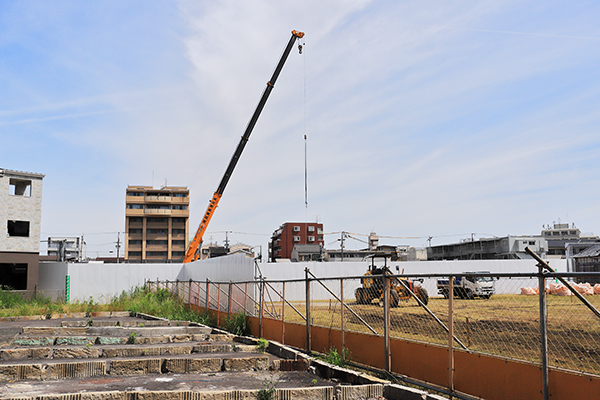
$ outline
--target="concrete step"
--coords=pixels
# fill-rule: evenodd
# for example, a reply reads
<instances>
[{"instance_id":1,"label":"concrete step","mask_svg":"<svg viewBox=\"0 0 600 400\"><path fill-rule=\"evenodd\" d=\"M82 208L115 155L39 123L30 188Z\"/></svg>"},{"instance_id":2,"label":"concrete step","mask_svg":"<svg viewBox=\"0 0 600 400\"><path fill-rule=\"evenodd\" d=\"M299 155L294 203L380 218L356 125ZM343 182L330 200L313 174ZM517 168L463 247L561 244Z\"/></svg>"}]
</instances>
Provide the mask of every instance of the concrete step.
<instances>
[{"instance_id":1,"label":"concrete step","mask_svg":"<svg viewBox=\"0 0 600 400\"><path fill-rule=\"evenodd\" d=\"M25 337L54 336L80 336L84 335L91 336L127 337L132 335L137 336L153 336L203 334L209 334L214 330L206 326L196 325L198 326L84 326L80 327L46 326L23 326L21 334Z\"/></svg>"},{"instance_id":2,"label":"concrete step","mask_svg":"<svg viewBox=\"0 0 600 400\"><path fill-rule=\"evenodd\" d=\"M273 394L273 400L295 399L328 400L351 400L380 398L384 391L384 385L340 386L307 373L274 373L270 371L254 371L252 372L235 372L211 374L203 374L143 375L126 377L118 376L107 378L84 378L65 381L20 381L5 386L13 385L14 391L8 398L27 400L53 399L58 400L199 400L255 400L261 388L265 388L265 381L276 383L277 387ZM0 398L4 394L0 388Z\"/></svg>"},{"instance_id":3,"label":"concrete step","mask_svg":"<svg viewBox=\"0 0 600 400\"><path fill-rule=\"evenodd\" d=\"M31 381L96 377L107 376L162 374L213 373L235 371L263 371L268 370L271 364L270 357L262 354L258 355L241 354L215 356L206 354L172 355L166 357L156 357L128 358L124 357L99 360L95 359L90 361L68 360L58 362L21 360L14 363L0 364L0 382Z\"/></svg>"},{"instance_id":4,"label":"concrete step","mask_svg":"<svg viewBox=\"0 0 600 400\"><path fill-rule=\"evenodd\" d=\"M251 353L258 352L256 346L230 342L215 342L209 343L192 343L188 344L174 343L161 344L160 346L131 344L119 346L102 346L98 345L76 346L64 346L56 345L45 347L35 347L31 348L15 347L0 349L0 363L19 360L44 359L67 359L76 358L80 359L91 358L106 358L152 356L170 354L220 353L240 352L245 353Z\"/></svg>"}]
</instances>

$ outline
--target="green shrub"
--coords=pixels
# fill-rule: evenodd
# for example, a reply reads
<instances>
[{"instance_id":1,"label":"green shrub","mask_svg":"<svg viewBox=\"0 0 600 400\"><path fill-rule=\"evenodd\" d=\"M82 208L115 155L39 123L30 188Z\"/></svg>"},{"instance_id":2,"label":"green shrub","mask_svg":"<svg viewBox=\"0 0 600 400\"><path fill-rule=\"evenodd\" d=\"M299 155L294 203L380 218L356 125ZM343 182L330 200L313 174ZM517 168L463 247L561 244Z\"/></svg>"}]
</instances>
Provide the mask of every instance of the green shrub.
<instances>
[{"instance_id":1,"label":"green shrub","mask_svg":"<svg viewBox=\"0 0 600 400\"><path fill-rule=\"evenodd\" d=\"M337 366L344 367L351 359L351 354L348 348L343 348L340 354L335 347L331 347L328 354L320 358L325 361L329 363Z\"/></svg>"},{"instance_id":2,"label":"green shrub","mask_svg":"<svg viewBox=\"0 0 600 400\"><path fill-rule=\"evenodd\" d=\"M266 339L262 338L259 338L257 341L256 348L259 352L263 353L267 350L269 343Z\"/></svg>"}]
</instances>

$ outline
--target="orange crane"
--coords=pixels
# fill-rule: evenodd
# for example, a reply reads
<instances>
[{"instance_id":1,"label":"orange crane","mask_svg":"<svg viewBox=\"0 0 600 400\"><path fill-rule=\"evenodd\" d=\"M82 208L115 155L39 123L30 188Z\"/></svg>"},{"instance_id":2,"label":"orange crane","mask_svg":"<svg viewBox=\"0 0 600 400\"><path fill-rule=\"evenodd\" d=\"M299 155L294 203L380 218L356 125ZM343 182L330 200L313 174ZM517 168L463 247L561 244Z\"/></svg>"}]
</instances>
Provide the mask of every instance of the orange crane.
<instances>
[{"instance_id":1,"label":"orange crane","mask_svg":"<svg viewBox=\"0 0 600 400\"><path fill-rule=\"evenodd\" d=\"M199 259L199 248L202 242L204 234L222 196L228 182L257 121L280 73L296 40L300 39L304 36L303 32L294 31L275 69L271 78L267 83L266 87L259 102L233 155L222 179L210 202L197 231L193 239L188 246L183 262L186 263ZM302 45L298 44L299 51L302 52Z\"/></svg>"}]
</instances>

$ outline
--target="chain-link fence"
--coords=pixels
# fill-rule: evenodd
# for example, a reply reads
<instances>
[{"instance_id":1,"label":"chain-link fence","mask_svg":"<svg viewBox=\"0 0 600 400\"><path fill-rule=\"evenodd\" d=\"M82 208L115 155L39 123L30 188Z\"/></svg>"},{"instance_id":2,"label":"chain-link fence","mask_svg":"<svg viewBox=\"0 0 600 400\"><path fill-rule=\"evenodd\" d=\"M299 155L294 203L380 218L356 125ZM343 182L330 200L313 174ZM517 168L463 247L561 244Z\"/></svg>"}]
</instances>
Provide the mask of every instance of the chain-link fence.
<instances>
[{"instance_id":1,"label":"chain-link fence","mask_svg":"<svg viewBox=\"0 0 600 400\"><path fill-rule=\"evenodd\" d=\"M344 348L344 334L354 332L392 339L399 339L463 350L473 353L533 363L542 367L557 368L600 376L600 286L575 282L594 282L600 277L599 273L574 273L564 274L545 272L522 274L465 273L449 276L440 274L396 275L372 267L366 275L358 277L318 278L307 269L305 280L234 282L187 281L183 282L148 282L151 288L168 288L190 304L227 314L241 312L259 319L259 325L267 320L280 321L283 325L280 336L272 339L286 341L286 323L306 325L306 348L311 351L311 328L318 327L341 333ZM374 353L390 351L387 345L383 348L373 348Z\"/></svg>"}]
</instances>

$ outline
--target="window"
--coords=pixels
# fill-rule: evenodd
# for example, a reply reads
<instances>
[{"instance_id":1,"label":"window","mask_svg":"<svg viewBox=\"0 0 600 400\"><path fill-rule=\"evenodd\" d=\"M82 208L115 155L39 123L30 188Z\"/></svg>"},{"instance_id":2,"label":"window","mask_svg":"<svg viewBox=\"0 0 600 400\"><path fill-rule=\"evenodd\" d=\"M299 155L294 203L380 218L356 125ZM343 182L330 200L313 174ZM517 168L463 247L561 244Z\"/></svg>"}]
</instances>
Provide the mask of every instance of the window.
<instances>
[{"instance_id":1,"label":"window","mask_svg":"<svg viewBox=\"0 0 600 400\"><path fill-rule=\"evenodd\" d=\"M167 240L148 240L145 242L149 245L165 245L167 244Z\"/></svg>"},{"instance_id":2,"label":"window","mask_svg":"<svg viewBox=\"0 0 600 400\"><path fill-rule=\"evenodd\" d=\"M29 237L30 223L29 221L19 221L9 220L7 223L7 228L8 236L13 237Z\"/></svg>"},{"instance_id":3,"label":"window","mask_svg":"<svg viewBox=\"0 0 600 400\"><path fill-rule=\"evenodd\" d=\"M143 209L143 205L139 204L127 204L127 209Z\"/></svg>"},{"instance_id":4,"label":"window","mask_svg":"<svg viewBox=\"0 0 600 400\"><path fill-rule=\"evenodd\" d=\"M308 231L310 232L314 232L315 228L314 226L308 226Z\"/></svg>"},{"instance_id":5,"label":"window","mask_svg":"<svg viewBox=\"0 0 600 400\"><path fill-rule=\"evenodd\" d=\"M144 196L144 193L142 192L127 192L127 196Z\"/></svg>"},{"instance_id":6,"label":"window","mask_svg":"<svg viewBox=\"0 0 600 400\"><path fill-rule=\"evenodd\" d=\"M300 236L294 236L293 239L294 242L299 242L300 240Z\"/></svg>"},{"instance_id":7,"label":"window","mask_svg":"<svg viewBox=\"0 0 600 400\"><path fill-rule=\"evenodd\" d=\"M173 222L176 223L184 223L186 220L186 218L176 217L174 219L173 217Z\"/></svg>"},{"instance_id":8,"label":"window","mask_svg":"<svg viewBox=\"0 0 600 400\"><path fill-rule=\"evenodd\" d=\"M168 222L168 218L164 217L163 218L157 217L151 217L147 219L149 223L150 222L153 222L164 223Z\"/></svg>"},{"instance_id":9,"label":"window","mask_svg":"<svg viewBox=\"0 0 600 400\"><path fill-rule=\"evenodd\" d=\"M172 257L183 257L185 254L185 252L181 251L173 251L172 253Z\"/></svg>"},{"instance_id":10,"label":"window","mask_svg":"<svg viewBox=\"0 0 600 400\"><path fill-rule=\"evenodd\" d=\"M185 245L185 240L172 240L172 245Z\"/></svg>"},{"instance_id":11,"label":"window","mask_svg":"<svg viewBox=\"0 0 600 400\"><path fill-rule=\"evenodd\" d=\"M167 252L165 251L150 251L146 252L147 256L161 257L165 257L167 256Z\"/></svg>"},{"instance_id":12,"label":"window","mask_svg":"<svg viewBox=\"0 0 600 400\"><path fill-rule=\"evenodd\" d=\"M0 283L9 287L16 290L27 290L27 280L28 264L24 263L0 263Z\"/></svg>"},{"instance_id":13,"label":"window","mask_svg":"<svg viewBox=\"0 0 600 400\"><path fill-rule=\"evenodd\" d=\"M131 229L130 227L129 232L129 234L140 234L142 233L142 229Z\"/></svg>"},{"instance_id":14,"label":"window","mask_svg":"<svg viewBox=\"0 0 600 400\"><path fill-rule=\"evenodd\" d=\"M152 234L168 234L167 229L147 229L147 233Z\"/></svg>"},{"instance_id":15,"label":"window","mask_svg":"<svg viewBox=\"0 0 600 400\"><path fill-rule=\"evenodd\" d=\"M315 237L313 236L309 236L308 239L309 242L313 242L315 241Z\"/></svg>"},{"instance_id":16,"label":"window","mask_svg":"<svg viewBox=\"0 0 600 400\"><path fill-rule=\"evenodd\" d=\"M131 245L141 245L142 243L142 241L140 240L129 240L128 244Z\"/></svg>"},{"instance_id":17,"label":"window","mask_svg":"<svg viewBox=\"0 0 600 400\"><path fill-rule=\"evenodd\" d=\"M537 243L534 241L529 241L529 245L534 245Z\"/></svg>"},{"instance_id":18,"label":"window","mask_svg":"<svg viewBox=\"0 0 600 400\"><path fill-rule=\"evenodd\" d=\"M23 180L11 178L9 181L9 195L31 197L31 180Z\"/></svg>"},{"instance_id":19,"label":"window","mask_svg":"<svg viewBox=\"0 0 600 400\"><path fill-rule=\"evenodd\" d=\"M187 205L173 205L172 208L174 210L187 210Z\"/></svg>"},{"instance_id":20,"label":"window","mask_svg":"<svg viewBox=\"0 0 600 400\"><path fill-rule=\"evenodd\" d=\"M183 193L173 193L172 196L175 197L187 197L187 194Z\"/></svg>"},{"instance_id":21,"label":"window","mask_svg":"<svg viewBox=\"0 0 600 400\"><path fill-rule=\"evenodd\" d=\"M300 230L300 226L294 226L293 229L294 232L299 232Z\"/></svg>"},{"instance_id":22,"label":"window","mask_svg":"<svg viewBox=\"0 0 600 400\"><path fill-rule=\"evenodd\" d=\"M130 217L129 220L129 222L143 222L142 219L142 217Z\"/></svg>"},{"instance_id":23,"label":"window","mask_svg":"<svg viewBox=\"0 0 600 400\"><path fill-rule=\"evenodd\" d=\"M185 229L172 229L172 234L185 234Z\"/></svg>"},{"instance_id":24,"label":"window","mask_svg":"<svg viewBox=\"0 0 600 400\"><path fill-rule=\"evenodd\" d=\"M129 258L140 258L141 256L141 251L129 251L128 254Z\"/></svg>"}]
</instances>

